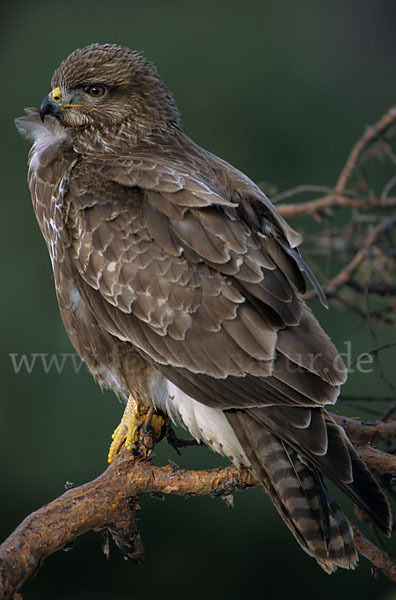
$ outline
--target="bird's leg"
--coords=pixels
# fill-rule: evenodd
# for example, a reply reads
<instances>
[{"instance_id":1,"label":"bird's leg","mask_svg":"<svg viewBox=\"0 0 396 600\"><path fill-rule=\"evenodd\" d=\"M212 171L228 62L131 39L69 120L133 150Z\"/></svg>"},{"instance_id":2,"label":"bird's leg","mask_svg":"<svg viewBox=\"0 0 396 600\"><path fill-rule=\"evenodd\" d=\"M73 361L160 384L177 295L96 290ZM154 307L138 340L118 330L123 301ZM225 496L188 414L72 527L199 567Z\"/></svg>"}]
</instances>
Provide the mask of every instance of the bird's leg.
<instances>
[{"instance_id":1,"label":"bird's leg","mask_svg":"<svg viewBox=\"0 0 396 600\"><path fill-rule=\"evenodd\" d=\"M155 410L152 406L147 412L145 417L143 429L144 433L147 433L150 429L156 433L158 438L162 440L161 434L162 436L162 431L165 421L164 417L160 414L155 414Z\"/></svg>"},{"instance_id":2,"label":"bird's leg","mask_svg":"<svg viewBox=\"0 0 396 600\"><path fill-rule=\"evenodd\" d=\"M151 450L156 442L161 438L162 430L164 423L164 419L160 414L156 414L153 407L149 408L139 403L130 395L129 396L122 419L112 436L113 440L110 447L108 455L108 462L110 463L115 459L123 444L129 450L135 449L139 446L141 454L146 456L147 452ZM139 428L141 428L141 432L139 436Z\"/></svg>"},{"instance_id":3,"label":"bird's leg","mask_svg":"<svg viewBox=\"0 0 396 600\"><path fill-rule=\"evenodd\" d=\"M109 464L113 461L123 445L129 450L136 448L137 432L140 426L145 422L147 410L143 409L140 409L138 402L130 394L120 423L112 435L112 442L109 449L108 458Z\"/></svg>"},{"instance_id":4,"label":"bird's leg","mask_svg":"<svg viewBox=\"0 0 396 600\"><path fill-rule=\"evenodd\" d=\"M181 453L179 448L182 448L196 446L202 446L202 443L194 439L182 439L178 438L172 427L169 422L165 426L165 438L167 442L175 451L180 457Z\"/></svg>"}]
</instances>

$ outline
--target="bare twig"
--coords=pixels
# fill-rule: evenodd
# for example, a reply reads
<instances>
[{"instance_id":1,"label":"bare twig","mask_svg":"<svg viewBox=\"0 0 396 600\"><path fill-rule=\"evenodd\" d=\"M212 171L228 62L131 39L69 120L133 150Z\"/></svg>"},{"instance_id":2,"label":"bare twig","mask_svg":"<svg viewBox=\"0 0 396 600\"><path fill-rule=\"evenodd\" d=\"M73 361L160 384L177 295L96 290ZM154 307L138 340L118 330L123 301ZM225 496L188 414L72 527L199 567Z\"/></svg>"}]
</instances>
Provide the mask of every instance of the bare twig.
<instances>
[{"instance_id":1,"label":"bare twig","mask_svg":"<svg viewBox=\"0 0 396 600\"><path fill-rule=\"evenodd\" d=\"M362 245L353 258L343 269L324 286L324 291L328 297L335 295L337 291L341 286L346 284L355 272L367 257L368 252L378 237L388 229L396 226L396 215L393 215L385 219L372 229ZM306 301L311 301L315 295L314 291L311 290L304 295Z\"/></svg>"},{"instance_id":2,"label":"bare twig","mask_svg":"<svg viewBox=\"0 0 396 600\"><path fill-rule=\"evenodd\" d=\"M361 154L366 147L375 139L385 134L396 122L396 107L392 107L374 126L369 127L354 146L340 175L336 185L336 190L340 191L345 189L348 182L352 175Z\"/></svg>"},{"instance_id":3,"label":"bare twig","mask_svg":"<svg viewBox=\"0 0 396 600\"><path fill-rule=\"evenodd\" d=\"M372 295L385 296L396 296L396 285L388 284L368 284L364 286L358 282L351 278L347 283L348 287L349 287L363 295L366 289L368 294Z\"/></svg>"},{"instance_id":4,"label":"bare twig","mask_svg":"<svg viewBox=\"0 0 396 600\"><path fill-rule=\"evenodd\" d=\"M298 204L277 204L277 210L285 217L294 217L304 215L317 216L319 213L334 207L342 207L359 208L363 210L372 209L383 209L396 207L396 198L387 197L389 192L395 184L394 177L389 181L380 198L359 199L353 191L346 188L358 164L359 159L364 151L372 142L385 134L396 122L396 107L392 107L374 126L369 127L354 146L340 175L334 189L323 186L302 185L276 195L272 199L275 203L301 193L322 191L326 193L324 197L311 201Z\"/></svg>"},{"instance_id":5,"label":"bare twig","mask_svg":"<svg viewBox=\"0 0 396 600\"><path fill-rule=\"evenodd\" d=\"M372 349L371 353L374 357L374 361L376 365L380 377L392 392L396 393L396 388L386 373L380 361L379 352L387 347L392 347L396 342L386 344L378 345L378 336L371 322L370 303L367 289L365 289L365 299L367 311L367 323L372 339L376 346L374 352ZM396 402L394 401L381 417L381 420L385 421L391 417L396 407Z\"/></svg>"},{"instance_id":6,"label":"bare twig","mask_svg":"<svg viewBox=\"0 0 396 600\"><path fill-rule=\"evenodd\" d=\"M379 194L373 192L377 184L371 184L366 163L382 158L388 160L393 170L396 165L396 156L392 143L396 138L396 107L392 107L374 126L367 129L352 149L334 187L302 185L274 196L278 211L286 218L307 215L318 221L324 215L334 217L333 209L344 210L344 225L339 226L333 232L332 221L324 218L322 231L307 240L305 254L309 259L310 255L327 258L326 267L322 271L325 281L324 289L330 301L363 315L358 295L367 287L368 291L381 297L394 296L394 278L392 272L396 273L395 246L396 219L394 213L396 198L389 195L395 185L396 175L390 176ZM387 305L369 314L373 320L392 326L396 325L396 306L389 298ZM299 203L279 204L279 201L294 197L298 194L323 192L324 196ZM304 298L310 302L316 295L310 290ZM375 280L367 282L369 272L375 273Z\"/></svg>"},{"instance_id":7,"label":"bare twig","mask_svg":"<svg viewBox=\"0 0 396 600\"><path fill-rule=\"evenodd\" d=\"M392 197L365 199L359 200L349 196L345 196L342 192L335 192L315 200L294 204L280 204L276 206L279 213L286 218L291 218L299 216L309 215L317 217L321 213L331 208L338 207L358 208L362 210L375 209L383 210L396 207L396 197ZM281 195L278 195L274 198L277 198Z\"/></svg>"},{"instance_id":8,"label":"bare twig","mask_svg":"<svg viewBox=\"0 0 396 600\"><path fill-rule=\"evenodd\" d=\"M375 356L377 356L379 352L392 348L396 346L396 341L391 341L393 342L390 342L375 346L375 347L365 351L364 354L369 354ZM361 355L359 355L356 359L349 364L349 368L353 367L358 361Z\"/></svg>"},{"instance_id":9,"label":"bare twig","mask_svg":"<svg viewBox=\"0 0 396 600\"><path fill-rule=\"evenodd\" d=\"M376 568L382 571L385 576L392 581L396 583L396 565L385 552L381 550L365 537L362 533L356 526L352 526L354 534L354 542L358 553L365 558Z\"/></svg>"}]
</instances>

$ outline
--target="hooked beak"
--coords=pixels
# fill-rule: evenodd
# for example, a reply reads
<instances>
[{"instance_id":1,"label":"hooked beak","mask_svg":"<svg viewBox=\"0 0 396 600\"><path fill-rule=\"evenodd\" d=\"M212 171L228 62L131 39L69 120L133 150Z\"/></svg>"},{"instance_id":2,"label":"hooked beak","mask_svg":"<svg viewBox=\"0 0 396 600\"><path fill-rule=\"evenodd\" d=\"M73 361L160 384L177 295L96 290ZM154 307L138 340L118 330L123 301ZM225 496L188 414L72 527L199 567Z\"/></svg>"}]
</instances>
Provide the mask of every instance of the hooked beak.
<instances>
[{"instance_id":1,"label":"hooked beak","mask_svg":"<svg viewBox=\"0 0 396 600\"><path fill-rule=\"evenodd\" d=\"M50 114L56 114L60 112L61 108L61 106L52 99L50 94L48 94L44 99L40 106L40 117L43 122L44 122L45 115Z\"/></svg>"},{"instance_id":2,"label":"hooked beak","mask_svg":"<svg viewBox=\"0 0 396 600\"><path fill-rule=\"evenodd\" d=\"M77 107L81 107L88 106L85 104L73 103L72 98L70 103L65 102L66 98L63 98L61 89L58 87L52 90L45 98L41 104L40 109L40 119L44 122L45 115L50 114L58 114L65 109Z\"/></svg>"}]
</instances>

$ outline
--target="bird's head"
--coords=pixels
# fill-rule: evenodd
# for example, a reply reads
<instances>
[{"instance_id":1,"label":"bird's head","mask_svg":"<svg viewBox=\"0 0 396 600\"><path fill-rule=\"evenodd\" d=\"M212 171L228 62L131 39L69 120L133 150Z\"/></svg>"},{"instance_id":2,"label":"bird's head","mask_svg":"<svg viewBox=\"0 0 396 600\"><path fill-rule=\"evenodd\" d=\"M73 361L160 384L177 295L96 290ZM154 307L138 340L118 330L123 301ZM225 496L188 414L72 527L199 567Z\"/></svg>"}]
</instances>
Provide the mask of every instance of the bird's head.
<instances>
[{"instance_id":1,"label":"bird's head","mask_svg":"<svg viewBox=\"0 0 396 600\"><path fill-rule=\"evenodd\" d=\"M103 45L94 44L74 51L59 67L54 73L51 84L53 89L43 101L40 108L40 116L43 121L48 113L55 115L66 128L77 129L91 127L98 131L110 131L124 124L126 128L130 127L137 137L143 137L152 130L168 128L171 124L179 124L179 114L172 96L158 75L154 66L138 52L115 45L107 44Z\"/></svg>"}]
</instances>

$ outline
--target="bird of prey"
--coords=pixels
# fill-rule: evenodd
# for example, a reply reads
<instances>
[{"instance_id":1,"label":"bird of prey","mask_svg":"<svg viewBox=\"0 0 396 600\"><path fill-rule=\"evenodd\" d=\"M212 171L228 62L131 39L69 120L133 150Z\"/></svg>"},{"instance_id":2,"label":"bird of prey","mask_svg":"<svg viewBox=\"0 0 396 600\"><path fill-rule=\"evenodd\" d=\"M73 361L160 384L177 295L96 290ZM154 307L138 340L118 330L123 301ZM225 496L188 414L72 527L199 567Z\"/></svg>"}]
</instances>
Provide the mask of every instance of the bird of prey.
<instances>
[{"instance_id":1,"label":"bird of prey","mask_svg":"<svg viewBox=\"0 0 396 600\"><path fill-rule=\"evenodd\" d=\"M386 535L391 533L390 507L375 479L358 456L344 432L324 409L335 402L347 372L336 350L301 297L305 290L304 270L325 302L322 291L297 249L302 237L287 225L258 186L236 168L195 144L182 130L176 103L151 62L138 52L115 45L93 45L74 51L54 72L51 91L38 109L26 109L27 115L17 120L17 127L34 142L29 157L29 182L35 213L50 254L61 315L70 340L98 382L129 398L123 418L114 434L109 457L111 461L123 444L132 449L144 407L150 406L186 428L197 439L235 463L251 469L303 549L329 573L338 567L351 568L357 561L351 525L324 486L324 476L336 483Z\"/></svg>"}]
</instances>

